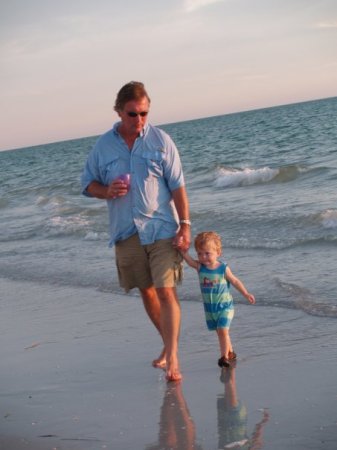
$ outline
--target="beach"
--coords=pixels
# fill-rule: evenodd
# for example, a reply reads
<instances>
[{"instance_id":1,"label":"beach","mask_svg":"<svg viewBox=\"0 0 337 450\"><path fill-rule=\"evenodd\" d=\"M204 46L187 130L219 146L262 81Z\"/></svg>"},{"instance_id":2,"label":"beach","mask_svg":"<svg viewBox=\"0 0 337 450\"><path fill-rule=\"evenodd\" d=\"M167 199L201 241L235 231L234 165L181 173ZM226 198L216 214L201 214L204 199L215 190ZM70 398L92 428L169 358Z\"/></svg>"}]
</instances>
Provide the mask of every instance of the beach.
<instances>
[{"instance_id":1,"label":"beach","mask_svg":"<svg viewBox=\"0 0 337 450\"><path fill-rule=\"evenodd\" d=\"M223 372L217 367L218 349L216 336L205 329L202 307L198 302L182 302L182 325L180 343L181 368L184 376L182 383L166 383L164 371L151 367L151 360L159 354L161 347L158 335L147 319L139 297L104 293L91 289L13 281L1 279L1 372L2 388L0 411L0 450L22 450L175 449L263 448L276 450L293 449L335 449L337 440L336 385L337 338L335 318L325 318L319 322L301 310L295 311L274 307L237 305L231 335L238 357L237 366ZM234 429L235 433L230 438L228 432Z\"/></svg>"},{"instance_id":2,"label":"beach","mask_svg":"<svg viewBox=\"0 0 337 450\"><path fill-rule=\"evenodd\" d=\"M107 203L81 195L80 178L88 153L97 140L95 136L8 151L0 152L0 228L1 356L0 450L119 450L198 449L335 450L337 439L337 340L336 255L337 233L336 184L337 98L332 98L163 125L178 147L183 165L190 205L191 232L194 238L199 231L214 230L222 236L223 252L221 258L256 297L256 305L252 306L233 288L235 315L231 328L234 349L238 356L236 367L222 372L216 364L219 356L217 337L206 329L197 274L185 266L183 283L178 290L182 311L180 358L183 381L178 384L167 384L163 370L153 368L150 362L160 354L162 345L156 331L147 318L139 296L133 290L126 296L119 286L114 249L109 248Z\"/></svg>"}]
</instances>

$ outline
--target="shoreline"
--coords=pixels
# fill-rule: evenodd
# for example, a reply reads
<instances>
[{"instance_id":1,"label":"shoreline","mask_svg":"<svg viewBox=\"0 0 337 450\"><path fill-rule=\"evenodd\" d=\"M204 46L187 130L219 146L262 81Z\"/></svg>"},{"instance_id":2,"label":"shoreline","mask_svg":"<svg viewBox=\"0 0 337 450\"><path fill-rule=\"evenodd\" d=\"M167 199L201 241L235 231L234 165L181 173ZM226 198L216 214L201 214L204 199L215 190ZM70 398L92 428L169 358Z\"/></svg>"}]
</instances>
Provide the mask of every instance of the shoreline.
<instances>
[{"instance_id":1,"label":"shoreline","mask_svg":"<svg viewBox=\"0 0 337 450\"><path fill-rule=\"evenodd\" d=\"M335 318L318 320L302 312L272 307L236 306L236 313L231 330L234 348L238 355L237 367L224 373L217 367L218 345L215 335L206 330L201 304L182 301L182 324L180 344L180 357L183 379L182 383L166 383L164 371L150 367L152 359L159 354L161 347L159 336L147 319L140 298L123 295L112 295L91 289L44 285L0 279L2 296L1 331L2 390L0 408L0 450L84 450L137 448L147 450L165 448L165 439L176 440L175 448L211 450L225 447L231 442L241 442L241 448L253 448L252 444L271 450L334 449L337 440L336 407L337 343ZM235 419L236 435L230 436L228 422Z\"/></svg>"}]
</instances>

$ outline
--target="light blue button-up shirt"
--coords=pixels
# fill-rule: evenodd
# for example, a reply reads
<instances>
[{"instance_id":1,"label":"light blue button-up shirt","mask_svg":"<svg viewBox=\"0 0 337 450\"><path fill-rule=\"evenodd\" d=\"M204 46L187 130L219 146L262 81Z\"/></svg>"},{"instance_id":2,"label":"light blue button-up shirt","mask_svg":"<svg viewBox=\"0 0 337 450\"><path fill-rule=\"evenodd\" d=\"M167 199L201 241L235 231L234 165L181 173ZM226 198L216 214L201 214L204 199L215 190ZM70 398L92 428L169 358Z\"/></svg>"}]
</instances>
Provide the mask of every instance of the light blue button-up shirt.
<instances>
[{"instance_id":1,"label":"light blue button-up shirt","mask_svg":"<svg viewBox=\"0 0 337 450\"><path fill-rule=\"evenodd\" d=\"M177 215L172 198L171 192L185 185L181 163L178 151L172 139L163 131L151 125L147 124L141 134L136 140L131 151L118 132L119 121L112 129L100 137L89 155L81 178L81 182L84 195L90 196L87 189L91 182L96 181L106 186L121 175L125 173L131 173L131 188L125 196L107 200L109 214L110 238L109 246L113 246L118 241L126 239L137 232L143 245L152 243L157 240L174 237L179 227Z\"/></svg>"}]
</instances>

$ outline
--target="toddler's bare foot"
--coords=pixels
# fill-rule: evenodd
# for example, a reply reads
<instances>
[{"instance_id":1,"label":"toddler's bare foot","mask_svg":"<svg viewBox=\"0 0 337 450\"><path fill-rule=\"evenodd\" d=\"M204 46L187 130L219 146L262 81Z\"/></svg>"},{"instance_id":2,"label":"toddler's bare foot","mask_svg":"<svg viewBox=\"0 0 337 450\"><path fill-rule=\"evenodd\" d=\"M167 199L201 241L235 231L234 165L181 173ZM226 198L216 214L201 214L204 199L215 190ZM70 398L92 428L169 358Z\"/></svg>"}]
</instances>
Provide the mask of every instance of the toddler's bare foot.
<instances>
[{"instance_id":1,"label":"toddler's bare foot","mask_svg":"<svg viewBox=\"0 0 337 450\"><path fill-rule=\"evenodd\" d=\"M166 367L166 353L165 348L164 348L161 353L160 356L152 361L152 366L156 368L165 369Z\"/></svg>"}]
</instances>

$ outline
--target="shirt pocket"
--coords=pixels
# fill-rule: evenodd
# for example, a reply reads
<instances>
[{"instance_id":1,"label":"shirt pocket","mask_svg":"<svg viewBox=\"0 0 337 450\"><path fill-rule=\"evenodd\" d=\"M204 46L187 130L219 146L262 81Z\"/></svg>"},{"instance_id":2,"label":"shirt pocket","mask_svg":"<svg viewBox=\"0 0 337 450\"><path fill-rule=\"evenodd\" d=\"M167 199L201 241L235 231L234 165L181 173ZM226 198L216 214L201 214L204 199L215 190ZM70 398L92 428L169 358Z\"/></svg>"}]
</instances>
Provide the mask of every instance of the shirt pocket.
<instances>
[{"instance_id":1,"label":"shirt pocket","mask_svg":"<svg viewBox=\"0 0 337 450\"><path fill-rule=\"evenodd\" d=\"M110 161L105 162L104 166L101 167L101 175L103 182L104 185L108 185L115 179L119 176L120 172L119 168L120 164L120 160L118 156L113 156L108 160Z\"/></svg>"},{"instance_id":2,"label":"shirt pocket","mask_svg":"<svg viewBox=\"0 0 337 450\"><path fill-rule=\"evenodd\" d=\"M162 152L158 151L147 151L143 152L142 157L144 164L146 175L147 178L151 178L154 177L158 178L163 176L163 162L164 160Z\"/></svg>"}]
</instances>

